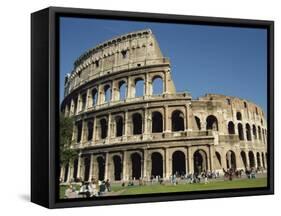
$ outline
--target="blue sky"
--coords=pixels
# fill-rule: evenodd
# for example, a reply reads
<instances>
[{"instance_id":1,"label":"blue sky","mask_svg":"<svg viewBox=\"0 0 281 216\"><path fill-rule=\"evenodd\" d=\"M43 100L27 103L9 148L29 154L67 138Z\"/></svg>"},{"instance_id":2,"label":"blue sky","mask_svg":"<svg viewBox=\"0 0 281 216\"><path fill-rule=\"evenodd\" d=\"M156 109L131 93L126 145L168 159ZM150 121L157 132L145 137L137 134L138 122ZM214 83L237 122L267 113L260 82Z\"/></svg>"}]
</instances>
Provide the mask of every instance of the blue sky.
<instances>
[{"instance_id":1,"label":"blue sky","mask_svg":"<svg viewBox=\"0 0 281 216\"><path fill-rule=\"evenodd\" d=\"M64 76L73 69L73 62L84 52L102 42L122 34L141 29L150 28L155 35L164 56L170 58L171 63L172 75L177 91L189 91L194 99L207 93L215 93L241 97L249 100L261 106L266 114L267 98L267 83L266 79L267 69L267 35L265 29L244 28L232 27L222 27L198 25L174 24L110 20L78 18L61 18L60 23L60 100L62 100L63 94Z\"/></svg>"}]
</instances>

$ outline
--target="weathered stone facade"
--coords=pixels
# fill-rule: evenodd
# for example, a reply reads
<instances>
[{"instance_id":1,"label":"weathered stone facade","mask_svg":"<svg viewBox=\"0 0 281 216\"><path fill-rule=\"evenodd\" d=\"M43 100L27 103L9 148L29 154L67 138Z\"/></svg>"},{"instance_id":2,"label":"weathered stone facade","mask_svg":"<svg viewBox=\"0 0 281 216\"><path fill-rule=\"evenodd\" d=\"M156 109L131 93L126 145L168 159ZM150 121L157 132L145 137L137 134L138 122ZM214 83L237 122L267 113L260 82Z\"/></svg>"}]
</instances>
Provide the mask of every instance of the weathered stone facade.
<instances>
[{"instance_id":1,"label":"weathered stone facade","mask_svg":"<svg viewBox=\"0 0 281 216\"><path fill-rule=\"evenodd\" d=\"M176 91L171 75L169 60L163 56L156 40L150 29L126 34L103 43L83 54L74 64L74 69L65 80L65 96L61 106L62 113L66 116L74 116L74 127L71 148L76 149L79 153L78 159L61 168L61 179L66 182L78 177L84 180L88 180L94 177L101 180L106 179L114 181L144 178L150 178L150 176L160 176L166 179L171 175L177 173L181 174L199 172L206 170L221 172L223 168L231 168L244 169L248 167L258 167L267 168L267 122L261 108L251 102L235 97L213 94L208 94L193 101L189 93ZM162 81L162 94L154 94L153 83L157 79ZM138 83L143 83L141 95L136 95Z\"/></svg>"}]
</instances>

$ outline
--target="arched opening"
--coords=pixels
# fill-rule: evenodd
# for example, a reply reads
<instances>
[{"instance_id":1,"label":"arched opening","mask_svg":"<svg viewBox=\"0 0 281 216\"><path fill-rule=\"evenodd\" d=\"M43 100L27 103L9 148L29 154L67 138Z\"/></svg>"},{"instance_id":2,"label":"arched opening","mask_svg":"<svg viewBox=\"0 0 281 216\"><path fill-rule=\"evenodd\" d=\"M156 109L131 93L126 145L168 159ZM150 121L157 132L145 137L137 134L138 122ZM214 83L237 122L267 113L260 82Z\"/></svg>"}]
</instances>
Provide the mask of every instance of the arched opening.
<instances>
[{"instance_id":1,"label":"arched opening","mask_svg":"<svg viewBox=\"0 0 281 216\"><path fill-rule=\"evenodd\" d=\"M184 131L184 116L182 112L178 110L177 110L173 112L172 115L172 131Z\"/></svg>"},{"instance_id":2,"label":"arched opening","mask_svg":"<svg viewBox=\"0 0 281 216\"><path fill-rule=\"evenodd\" d=\"M97 104L98 97L98 93L97 89L93 89L92 92L92 106L96 106Z\"/></svg>"},{"instance_id":3,"label":"arched opening","mask_svg":"<svg viewBox=\"0 0 281 216\"><path fill-rule=\"evenodd\" d=\"M121 177L122 171L122 161L120 156L116 155L114 157L113 155L114 171L114 179L117 181L121 180L122 176Z\"/></svg>"},{"instance_id":4,"label":"arched opening","mask_svg":"<svg viewBox=\"0 0 281 216\"><path fill-rule=\"evenodd\" d=\"M156 111L157 112L153 112L152 115L152 133L158 133L163 132L163 120L162 115L161 113Z\"/></svg>"},{"instance_id":5,"label":"arched opening","mask_svg":"<svg viewBox=\"0 0 281 216\"><path fill-rule=\"evenodd\" d=\"M207 170L208 169L207 162L207 155L205 151L203 150L198 150L194 153L193 157L194 163L194 173L199 174L202 172Z\"/></svg>"},{"instance_id":6,"label":"arched opening","mask_svg":"<svg viewBox=\"0 0 281 216\"><path fill-rule=\"evenodd\" d=\"M161 77L159 76L155 76L152 80L152 94L155 95L159 94L163 94L163 81Z\"/></svg>"},{"instance_id":7,"label":"arched opening","mask_svg":"<svg viewBox=\"0 0 281 216\"><path fill-rule=\"evenodd\" d=\"M244 136L243 127L241 123L239 123L238 126L238 130L239 138L240 140L244 140Z\"/></svg>"},{"instance_id":8,"label":"arched opening","mask_svg":"<svg viewBox=\"0 0 281 216\"><path fill-rule=\"evenodd\" d=\"M126 82L124 81L120 81L118 85L119 85L119 100L125 100L126 98L126 90L127 92Z\"/></svg>"},{"instance_id":9,"label":"arched opening","mask_svg":"<svg viewBox=\"0 0 281 216\"><path fill-rule=\"evenodd\" d=\"M77 157L74 161L73 172L73 178L75 182L77 180L77 176L78 172L77 174L78 170L78 160Z\"/></svg>"},{"instance_id":10,"label":"arched opening","mask_svg":"<svg viewBox=\"0 0 281 216\"><path fill-rule=\"evenodd\" d=\"M261 166L261 161L260 154L258 151L256 155L257 159L257 167L260 168Z\"/></svg>"},{"instance_id":11,"label":"arched opening","mask_svg":"<svg viewBox=\"0 0 281 216\"><path fill-rule=\"evenodd\" d=\"M257 133L256 126L254 125L252 126L253 130L253 135L254 139L257 139Z\"/></svg>"},{"instance_id":12,"label":"arched opening","mask_svg":"<svg viewBox=\"0 0 281 216\"><path fill-rule=\"evenodd\" d=\"M258 135L260 141L261 139L261 129L259 125L258 127Z\"/></svg>"},{"instance_id":13,"label":"arched opening","mask_svg":"<svg viewBox=\"0 0 281 216\"><path fill-rule=\"evenodd\" d=\"M144 96L144 80L142 78L138 78L136 79L135 80L135 97L139 97Z\"/></svg>"},{"instance_id":14,"label":"arched opening","mask_svg":"<svg viewBox=\"0 0 281 216\"><path fill-rule=\"evenodd\" d=\"M100 125L101 135L101 139L105 139L107 136L107 131L108 129L107 120L104 118L100 120Z\"/></svg>"},{"instance_id":15,"label":"arched opening","mask_svg":"<svg viewBox=\"0 0 281 216\"><path fill-rule=\"evenodd\" d=\"M82 134L82 121L80 121L76 123L77 131L77 143L79 143L80 142L82 137L81 138Z\"/></svg>"},{"instance_id":16,"label":"arched opening","mask_svg":"<svg viewBox=\"0 0 281 216\"><path fill-rule=\"evenodd\" d=\"M86 156L84 159L84 181L88 181L89 180L90 168L90 156Z\"/></svg>"},{"instance_id":17,"label":"arched opening","mask_svg":"<svg viewBox=\"0 0 281 216\"><path fill-rule=\"evenodd\" d=\"M195 119L198 130L201 130L201 122L199 117L195 116Z\"/></svg>"},{"instance_id":18,"label":"arched opening","mask_svg":"<svg viewBox=\"0 0 281 216\"><path fill-rule=\"evenodd\" d=\"M185 154L181 151L175 151L172 156L172 172L173 176L174 174L178 176L181 175L185 175L186 173L186 161Z\"/></svg>"},{"instance_id":19,"label":"arched opening","mask_svg":"<svg viewBox=\"0 0 281 216\"><path fill-rule=\"evenodd\" d=\"M64 182L67 182L68 178L67 180L68 176L69 169L69 165L68 162L65 166L64 178Z\"/></svg>"},{"instance_id":20,"label":"arched opening","mask_svg":"<svg viewBox=\"0 0 281 216\"><path fill-rule=\"evenodd\" d=\"M105 103L110 102L111 98L111 90L110 85L105 85L104 88L104 101Z\"/></svg>"},{"instance_id":21,"label":"arched opening","mask_svg":"<svg viewBox=\"0 0 281 216\"><path fill-rule=\"evenodd\" d=\"M142 118L141 114L137 113L135 113L132 115L133 123L133 134L135 135L142 134Z\"/></svg>"},{"instance_id":22,"label":"arched opening","mask_svg":"<svg viewBox=\"0 0 281 216\"><path fill-rule=\"evenodd\" d=\"M211 115L209 116L208 116L206 120L207 130L211 130L218 131L218 122L216 117L212 115Z\"/></svg>"},{"instance_id":23,"label":"arched opening","mask_svg":"<svg viewBox=\"0 0 281 216\"><path fill-rule=\"evenodd\" d=\"M135 179L140 179L141 177L141 157L139 153L134 153L131 155L132 169L132 178Z\"/></svg>"},{"instance_id":24,"label":"arched opening","mask_svg":"<svg viewBox=\"0 0 281 216\"><path fill-rule=\"evenodd\" d=\"M87 126L87 139L88 141L92 140L93 136L93 121L88 121Z\"/></svg>"},{"instance_id":25,"label":"arched opening","mask_svg":"<svg viewBox=\"0 0 281 216\"><path fill-rule=\"evenodd\" d=\"M253 152L251 151L250 150L248 154L249 158L249 162L250 168L254 168L255 166L255 157Z\"/></svg>"},{"instance_id":26,"label":"arched opening","mask_svg":"<svg viewBox=\"0 0 281 216\"><path fill-rule=\"evenodd\" d=\"M245 169L246 169L248 165L247 162L247 157L245 152L243 151L241 151L241 158Z\"/></svg>"},{"instance_id":27,"label":"arched opening","mask_svg":"<svg viewBox=\"0 0 281 216\"><path fill-rule=\"evenodd\" d=\"M160 176L162 179L163 175L163 159L161 154L157 152L153 152L155 153L152 153L151 158L152 163L151 172L151 176L155 176L153 177Z\"/></svg>"},{"instance_id":28,"label":"arched opening","mask_svg":"<svg viewBox=\"0 0 281 216\"><path fill-rule=\"evenodd\" d=\"M235 134L235 127L233 122L231 120L228 124L228 133L231 134Z\"/></svg>"},{"instance_id":29,"label":"arched opening","mask_svg":"<svg viewBox=\"0 0 281 216\"><path fill-rule=\"evenodd\" d=\"M264 169L265 167L265 160L264 153L262 153L262 163Z\"/></svg>"},{"instance_id":30,"label":"arched opening","mask_svg":"<svg viewBox=\"0 0 281 216\"><path fill-rule=\"evenodd\" d=\"M98 180L103 181L105 176L105 159L101 156L100 155L97 159L98 165Z\"/></svg>"},{"instance_id":31,"label":"arched opening","mask_svg":"<svg viewBox=\"0 0 281 216\"><path fill-rule=\"evenodd\" d=\"M220 153L216 151L215 154L216 154L216 158L220 167L221 167L222 163L221 165L221 157Z\"/></svg>"},{"instance_id":32,"label":"arched opening","mask_svg":"<svg viewBox=\"0 0 281 216\"><path fill-rule=\"evenodd\" d=\"M236 119L238 120L242 120L242 116L241 112L237 112L236 115Z\"/></svg>"},{"instance_id":33,"label":"arched opening","mask_svg":"<svg viewBox=\"0 0 281 216\"><path fill-rule=\"evenodd\" d=\"M249 142L251 139L251 129L249 124L247 122L246 127L246 137Z\"/></svg>"},{"instance_id":34,"label":"arched opening","mask_svg":"<svg viewBox=\"0 0 281 216\"><path fill-rule=\"evenodd\" d=\"M123 118L121 116L117 116L115 119L116 123L116 137L124 136L123 135Z\"/></svg>"},{"instance_id":35,"label":"arched opening","mask_svg":"<svg viewBox=\"0 0 281 216\"><path fill-rule=\"evenodd\" d=\"M234 152L230 150L226 153L226 159L227 169L231 169L235 170L236 168L236 157Z\"/></svg>"}]
</instances>

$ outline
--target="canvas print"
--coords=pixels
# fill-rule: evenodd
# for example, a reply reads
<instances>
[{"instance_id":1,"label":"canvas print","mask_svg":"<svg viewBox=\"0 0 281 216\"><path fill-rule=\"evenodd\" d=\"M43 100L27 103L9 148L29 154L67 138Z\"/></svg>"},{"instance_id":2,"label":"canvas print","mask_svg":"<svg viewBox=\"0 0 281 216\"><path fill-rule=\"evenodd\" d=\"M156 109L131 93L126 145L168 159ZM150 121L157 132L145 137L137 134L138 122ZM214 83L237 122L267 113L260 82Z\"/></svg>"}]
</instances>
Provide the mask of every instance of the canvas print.
<instances>
[{"instance_id":1,"label":"canvas print","mask_svg":"<svg viewBox=\"0 0 281 216\"><path fill-rule=\"evenodd\" d=\"M136 196L146 194L157 194L249 188L261 188L267 186L267 107L267 29L256 28L148 22L70 17L60 17L59 23L60 47L60 150L59 154L60 174L57 178L59 182L59 198L64 199L118 197L127 195Z\"/></svg>"}]
</instances>

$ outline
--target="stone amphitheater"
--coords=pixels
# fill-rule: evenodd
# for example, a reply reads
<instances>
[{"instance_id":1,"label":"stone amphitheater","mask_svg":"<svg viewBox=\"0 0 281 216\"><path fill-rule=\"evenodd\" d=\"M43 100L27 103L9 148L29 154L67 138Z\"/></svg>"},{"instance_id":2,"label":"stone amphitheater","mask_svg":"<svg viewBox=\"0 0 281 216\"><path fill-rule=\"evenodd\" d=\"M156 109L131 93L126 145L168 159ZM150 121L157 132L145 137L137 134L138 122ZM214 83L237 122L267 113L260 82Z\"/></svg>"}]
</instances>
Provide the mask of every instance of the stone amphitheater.
<instances>
[{"instance_id":1,"label":"stone amphitheater","mask_svg":"<svg viewBox=\"0 0 281 216\"><path fill-rule=\"evenodd\" d=\"M63 182L74 181L78 178L87 181L93 178L101 180L108 179L112 181L127 181L131 179L148 179L152 176L159 176L164 179L168 179L173 174L199 173L205 170L220 172L224 169L230 169L261 168L266 171L267 165L267 122L262 109L252 102L236 97L214 94L208 94L193 100L188 92L177 92L172 77L169 59L163 56L155 37L150 29L146 29L125 34L107 41L86 52L75 61L73 71L65 77L64 98L61 104L61 113L67 117L72 116L74 122L72 142L70 147L78 152L78 158L61 167L60 177ZM161 92L156 92L154 88L154 82L161 83Z\"/></svg>"}]
</instances>

